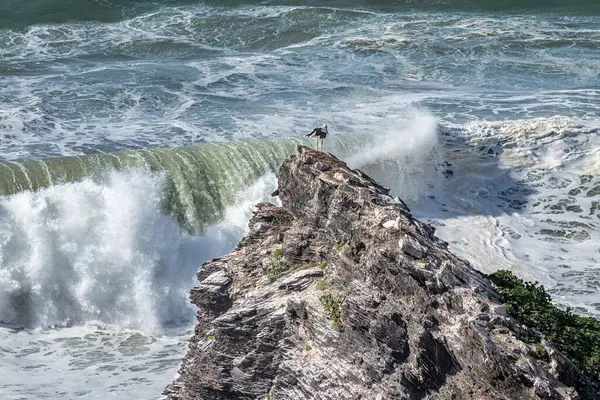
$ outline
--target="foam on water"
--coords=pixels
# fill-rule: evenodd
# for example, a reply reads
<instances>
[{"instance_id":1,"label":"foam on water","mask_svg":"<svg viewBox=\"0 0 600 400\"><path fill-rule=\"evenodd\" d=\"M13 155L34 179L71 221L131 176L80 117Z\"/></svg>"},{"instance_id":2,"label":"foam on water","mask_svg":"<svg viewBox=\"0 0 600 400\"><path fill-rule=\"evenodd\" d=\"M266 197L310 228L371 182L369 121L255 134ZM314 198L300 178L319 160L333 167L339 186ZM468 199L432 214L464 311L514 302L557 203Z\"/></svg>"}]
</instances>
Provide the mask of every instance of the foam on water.
<instances>
[{"instance_id":1,"label":"foam on water","mask_svg":"<svg viewBox=\"0 0 600 400\"><path fill-rule=\"evenodd\" d=\"M367 9L249 5L233 8L196 4L160 9L110 23L86 22L34 25L22 30L0 30L0 81L4 106L0 110L0 130L4 136L0 146L3 159L72 155L163 146L181 146L196 142L285 135L313 128L305 116L326 117L331 126L341 125L348 133L359 132L361 127L353 128L364 117L356 112L349 120L339 109L349 105L417 102L447 122L463 122L480 118L501 119L546 117L552 113L578 117L595 115L600 92L598 85L598 16L477 14L457 12L435 13L420 11L386 12L377 8ZM274 122L249 131L248 124L256 124L268 116L296 122L292 131L282 129ZM380 114L393 113L393 109L381 108Z\"/></svg>"},{"instance_id":2,"label":"foam on water","mask_svg":"<svg viewBox=\"0 0 600 400\"><path fill-rule=\"evenodd\" d=\"M520 120L496 122L475 122L463 125L448 125L455 135L463 139L472 146L492 148L499 152L502 163L513 168L529 167L547 169L559 169L565 172L596 175L600 173L597 154L600 147L600 121L596 119L577 119L560 117L534 119L525 121Z\"/></svg>"},{"instance_id":3,"label":"foam on water","mask_svg":"<svg viewBox=\"0 0 600 400\"><path fill-rule=\"evenodd\" d=\"M0 202L0 321L30 328L68 326L74 324L95 322L152 332L159 331L164 327L189 322L193 315L187 299L196 272L203 261L230 250L245 231L249 211L275 184L271 175L258 181L242 195L244 200L226 209L222 222L208 229L202 237L189 236L170 216L165 215L161 203L164 197L164 176L143 171L109 172L104 181L88 179L77 183L57 185L37 192L24 192L2 198Z\"/></svg>"},{"instance_id":4,"label":"foam on water","mask_svg":"<svg viewBox=\"0 0 600 400\"><path fill-rule=\"evenodd\" d=\"M241 194L238 202L226 210L224 219L200 237L189 236L170 218L163 214L159 204L163 194L164 176L136 170L123 173L112 172L103 182L89 181L54 186L36 193L26 192L3 198L1 202L0 233L2 248L0 262L0 303L2 326L0 330L0 372L4 378L0 386L0 398L73 398L98 399L107 397L122 398L155 398L173 377L189 336L195 313L188 300L189 291L193 284L195 273L203 261L230 251L247 231L247 222L255 204L267 200L275 185L275 176L269 173Z\"/></svg>"},{"instance_id":5,"label":"foam on water","mask_svg":"<svg viewBox=\"0 0 600 400\"><path fill-rule=\"evenodd\" d=\"M556 302L574 307L581 313L600 316L600 302L597 294L600 287L597 268L600 257L600 181L597 168L600 143L598 136L599 121L577 121L560 118L532 121L514 121L498 123L479 123L451 128L446 132L451 147L447 149L447 155L454 173L427 202L416 205L417 213L438 227L438 235L449 242L453 250L470 261L476 268L489 273L501 268L508 269L529 280L537 280L548 286Z\"/></svg>"},{"instance_id":6,"label":"foam on water","mask_svg":"<svg viewBox=\"0 0 600 400\"><path fill-rule=\"evenodd\" d=\"M5 399L52 399L61 398L76 399L157 399L164 388L174 377L192 332L191 328L170 333L152 334L110 326L85 325L54 330L13 332L7 329L0 329L0 372L3 378L0 384L0 395Z\"/></svg>"},{"instance_id":7,"label":"foam on water","mask_svg":"<svg viewBox=\"0 0 600 400\"><path fill-rule=\"evenodd\" d=\"M2 217L0 235L1 270L3 275L0 320L30 327L66 325L88 321L99 321L152 331L164 323L181 319L191 272L198 264L187 265L177 257L183 244L179 226L161 213L161 178L142 172L131 171L125 175L114 173L108 177L106 183L98 183L89 179L77 184L57 185L36 193L25 192L3 199L0 210ZM182 274L174 273L181 268Z\"/></svg>"}]
</instances>

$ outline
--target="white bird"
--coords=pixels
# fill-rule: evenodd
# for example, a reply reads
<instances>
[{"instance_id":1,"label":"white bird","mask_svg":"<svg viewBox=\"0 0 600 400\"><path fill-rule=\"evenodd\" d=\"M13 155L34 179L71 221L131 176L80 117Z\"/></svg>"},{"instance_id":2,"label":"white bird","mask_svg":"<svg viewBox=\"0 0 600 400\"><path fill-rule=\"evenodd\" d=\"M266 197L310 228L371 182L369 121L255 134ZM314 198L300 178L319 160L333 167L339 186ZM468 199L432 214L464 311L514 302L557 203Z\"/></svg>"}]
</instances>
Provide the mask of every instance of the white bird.
<instances>
[{"instance_id":1,"label":"white bird","mask_svg":"<svg viewBox=\"0 0 600 400\"><path fill-rule=\"evenodd\" d=\"M319 141L320 139L321 147L321 151L325 150L324 149L324 140L328 134L328 130L327 125L323 125L322 127L318 127L313 129L310 133L305 136L309 137L313 137L317 138L317 150L319 150Z\"/></svg>"}]
</instances>

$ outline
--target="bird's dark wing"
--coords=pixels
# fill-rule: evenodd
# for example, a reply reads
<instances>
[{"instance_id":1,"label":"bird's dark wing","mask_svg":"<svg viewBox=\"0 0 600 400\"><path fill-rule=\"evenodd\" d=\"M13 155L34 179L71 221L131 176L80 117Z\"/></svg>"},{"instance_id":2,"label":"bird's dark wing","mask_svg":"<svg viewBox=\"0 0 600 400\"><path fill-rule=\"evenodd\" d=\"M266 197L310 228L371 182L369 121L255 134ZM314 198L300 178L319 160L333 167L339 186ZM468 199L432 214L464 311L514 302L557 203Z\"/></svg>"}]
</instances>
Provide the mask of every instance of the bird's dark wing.
<instances>
[{"instance_id":1,"label":"bird's dark wing","mask_svg":"<svg viewBox=\"0 0 600 400\"><path fill-rule=\"evenodd\" d=\"M320 128L314 128L310 133L305 136L307 137L316 136L318 133L318 129Z\"/></svg>"}]
</instances>

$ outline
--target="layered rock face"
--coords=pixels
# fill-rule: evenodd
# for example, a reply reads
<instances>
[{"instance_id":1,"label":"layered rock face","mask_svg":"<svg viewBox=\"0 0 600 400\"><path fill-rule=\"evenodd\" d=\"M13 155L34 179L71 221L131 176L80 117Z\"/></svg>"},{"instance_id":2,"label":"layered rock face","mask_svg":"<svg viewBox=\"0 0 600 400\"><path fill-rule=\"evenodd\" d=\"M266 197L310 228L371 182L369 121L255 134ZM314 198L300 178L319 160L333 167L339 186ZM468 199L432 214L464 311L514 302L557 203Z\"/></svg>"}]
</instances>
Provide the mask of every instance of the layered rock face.
<instances>
[{"instance_id":1,"label":"layered rock face","mask_svg":"<svg viewBox=\"0 0 600 400\"><path fill-rule=\"evenodd\" d=\"M177 379L164 393L171 399L332 399L581 399L573 386L579 374L567 359L547 345L548 357L537 358L535 348L517 339L524 328L506 314L488 280L448 250L447 244L434 236L434 228L414 219L406 205L360 171L352 170L331 155L302 147L297 156L285 162L280 171L278 193L283 207L260 203L250 223L250 231L232 254L207 262L198 273L200 284L191 291L191 299L198 307L198 323Z\"/></svg>"}]
</instances>

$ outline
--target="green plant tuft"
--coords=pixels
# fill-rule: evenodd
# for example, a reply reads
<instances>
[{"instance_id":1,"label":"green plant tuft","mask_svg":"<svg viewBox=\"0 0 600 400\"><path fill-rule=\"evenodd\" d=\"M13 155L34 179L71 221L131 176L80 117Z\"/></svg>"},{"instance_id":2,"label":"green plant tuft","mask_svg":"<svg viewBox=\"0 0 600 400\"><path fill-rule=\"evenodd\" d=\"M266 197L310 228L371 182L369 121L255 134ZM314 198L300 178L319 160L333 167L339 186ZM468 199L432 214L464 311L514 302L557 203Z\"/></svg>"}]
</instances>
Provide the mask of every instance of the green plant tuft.
<instances>
[{"instance_id":1,"label":"green plant tuft","mask_svg":"<svg viewBox=\"0 0 600 400\"><path fill-rule=\"evenodd\" d=\"M306 344L305 348L305 352L306 350L307 352L312 350L312 347L308 344Z\"/></svg>"},{"instance_id":2,"label":"green plant tuft","mask_svg":"<svg viewBox=\"0 0 600 400\"><path fill-rule=\"evenodd\" d=\"M338 331L343 331L344 327L341 321L342 305L345 300L345 296L334 296L330 294L327 294L320 297L320 300L326 311L329 317L332 321L332 328Z\"/></svg>"},{"instance_id":3,"label":"green plant tuft","mask_svg":"<svg viewBox=\"0 0 600 400\"><path fill-rule=\"evenodd\" d=\"M343 245L340 243L336 243L334 247L337 251L339 251L343 253L347 253L349 250L349 248L348 247Z\"/></svg>"},{"instance_id":4,"label":"green plant tuft","mask_svg":"<svg viewBox=\"0 0 600 400\"><path fill-rule=\"evenodd\" d=\"M536 358L543 359L547 359L548 357L548 352L545 347L545 346L539 343L536 343L534 347L533 353Z\"/></svg>"},{"instance_id":5,"label":"green plant tuft","mask_svg":"<svg viewBox=\"0 0 600 400\"><path fill-rule=\"evenodd\" d=\"M325 280L319 280L316 285L316 289L322 291L326 290L327 289L327 285Z\"/></svg>"},{"instance_id":6,"label":"green plant tuft","mask_svg":"<svg viewBox=\"0 0 600 400\"><path fill-rule=\"evenodd\" d=\"M273 391L270 391L268 394L268 400L275 400L275 395Z\"/></svg>"},{"instance_id":7,"label":"green plant tuft","mask_svg":"<svg viewBox=\"0 0 600 400\"><path fill-rule=\"evenodd\" d=\"M327 262L325 261L323 262L321 262L318 266L319 268L324 270L325 269L327 268Z\"/></svg>"},{"instance_id":8,"label":"green plant tuft","mask_svg":"<svg viewBox=\"0 0 600 400\"><path fill-rule=\"evenodd\" d=\"M277 279L285 274L293 271L294 269L293 265L283 261L279 261L275 260L267 267L267 272L270 279L273 280Z\"/></svg>"},{"instance_id":9,"label":"green plant tuft","mask_svg":"<svg viewBox=\"0 0 600 400\"><path fill-rule=\"evenodd\" d=\"M208 335L207 338L207 340L211 341L214 340L215 337L212 335Z\"/></svg>"},{"instance_id":10,"label":"green plant tuft","mask_svg":"<svg viewBox=\"0 0 600 400\"><path fill-rule=\"evenodd\" d=\"M546 291L544 287L537 282L533 283L524 281L508 271L500 270L488 276L496 286L499 293L504 298L506 311L521 323L538 330L542 333L545 340L551 343L558 350L567 356L583 373L586 381L580 383L585 391L596 391L600 389L600 321L591 317L583 317L572 313L570 307L563 311L552 304L550 295ZM539 343L540 337L524 337L524 341Z\"/></svg>"},{"instance_id":11,"label":"green plant tuft","mask_svg":"<svg viewBox=\"0 0 600 400\"><path fill-rule=\"evenodd\" d=\"M278 248L274 253L274 258L279 260L280 259L283 257L283 250L282 248Z\"/></svg>"},{"instance_id":12,"label":"green plant tuft","mask_svg":"<svg viewBox=\"0 0 600 400\"><path fill-rule=\"evenodd\" d=\"M316 263L312 262L304 262L298 266L298 269L309 269L316 268L318 265Z\"/></svg>"},{"instance_id":13,"label":"green plant tuft","mask_svg":"<svg viewBox=\"0 0 600 400\"><path fill-rule=\"evenodd\" d=\"M422 258L418 260L420 261L419 262L424 264L427 263L427 259L426 258Z\"/></svg>"},{"instance_id":14,"label":"green plant tuft","mask_svg":"<svg viewBox=\"0 0 600 400\"><path fill-rule=\"evenodd\" d=\"M280 248L275 251L274 254L273 259L269 265L268 264L267 271L268 277L272 280L278 279L281 276L294 270L294 266L290 264L283 260L283 250Z\"/></svg>"}]
</instances>

